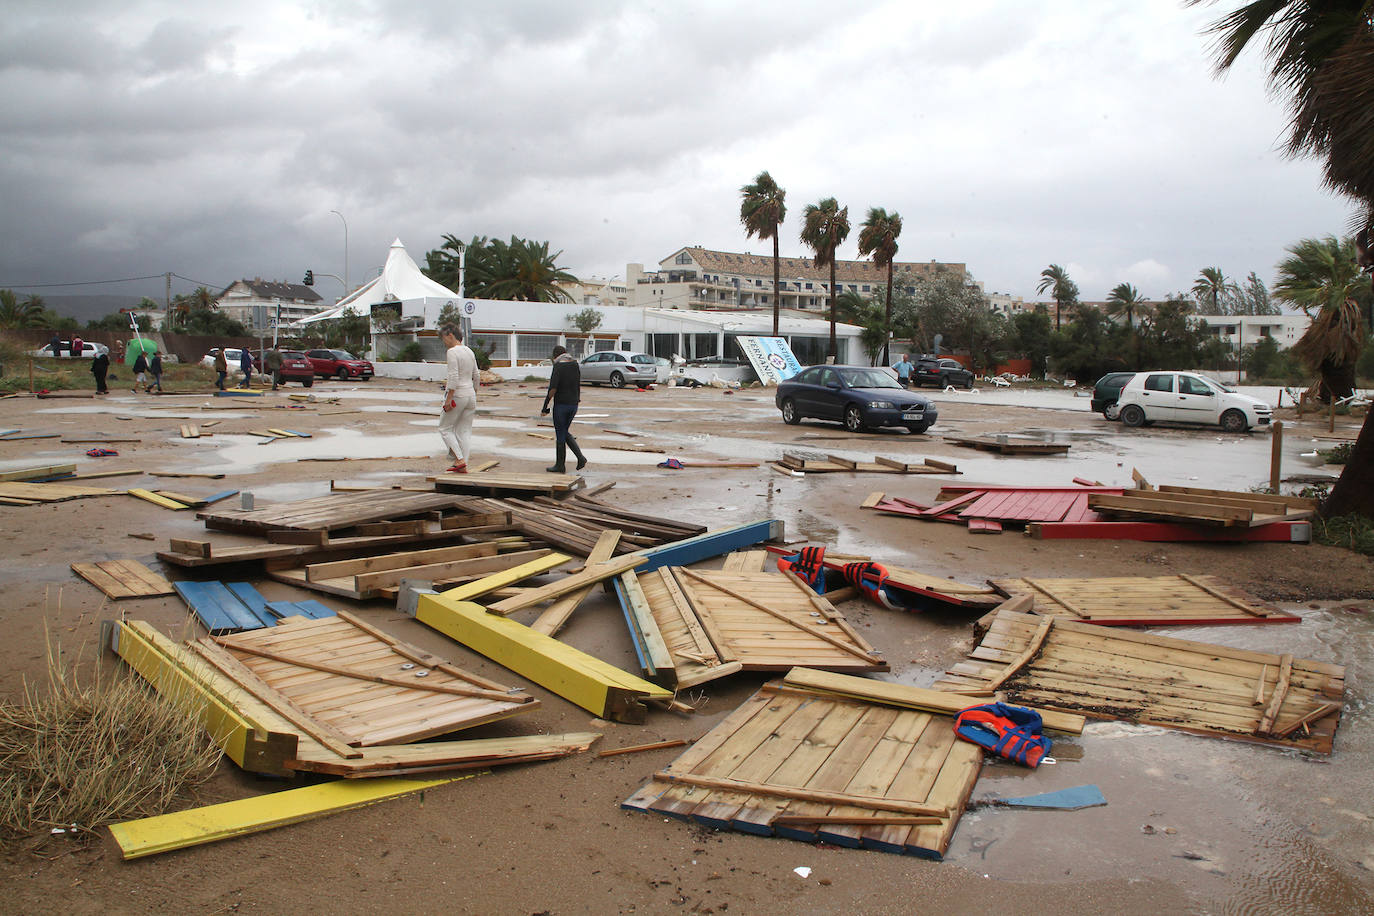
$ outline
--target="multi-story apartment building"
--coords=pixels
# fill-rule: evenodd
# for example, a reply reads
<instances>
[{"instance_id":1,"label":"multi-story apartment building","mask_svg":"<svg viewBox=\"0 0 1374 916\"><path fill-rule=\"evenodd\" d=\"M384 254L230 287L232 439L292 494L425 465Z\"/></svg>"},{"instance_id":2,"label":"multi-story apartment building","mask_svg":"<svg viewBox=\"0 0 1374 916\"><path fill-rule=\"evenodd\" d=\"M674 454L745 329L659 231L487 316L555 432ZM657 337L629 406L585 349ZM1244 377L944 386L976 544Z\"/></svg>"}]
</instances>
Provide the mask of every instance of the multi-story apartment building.
<instances>
[{"instance_id":1,"label":"multi-story apartment building","mask_svg":"<svg viewBox=\"0 0 1374 916\"><path fill-rule=\"evenodd\" d=\"M227 316L240 322L252 330L266 330L278 323L286 325L320 312L326 307L321 297L310 287L302 284L271 281L256 278L236 281L218 295L217 304L219 311Z\"/></svg>"},{"instance_id":2,"label":"multi-story apartment building","mask_svg":"<svg viewBox=\"0 0 1374 916\"><path fill-rule=\"evenodd\" d=\"M641 264L628 264L625 279L630 306L676 309L743 309L772 308L775 297L782 308L819 312L827 308L830 279L829 267L815 268L810 257L780 257L780 290L773 291L773 260L771 256L710 250L695 245L682 248L660 262L658 271L646 272ZM867 260L855 261L836 261L836 292L852 291L864 295L873 293L886 282L886 272ZM895 283L903 278L929 278L947 272L962 279L968 277L965 263L894 262Z\"/></svg>"}]
</instances>

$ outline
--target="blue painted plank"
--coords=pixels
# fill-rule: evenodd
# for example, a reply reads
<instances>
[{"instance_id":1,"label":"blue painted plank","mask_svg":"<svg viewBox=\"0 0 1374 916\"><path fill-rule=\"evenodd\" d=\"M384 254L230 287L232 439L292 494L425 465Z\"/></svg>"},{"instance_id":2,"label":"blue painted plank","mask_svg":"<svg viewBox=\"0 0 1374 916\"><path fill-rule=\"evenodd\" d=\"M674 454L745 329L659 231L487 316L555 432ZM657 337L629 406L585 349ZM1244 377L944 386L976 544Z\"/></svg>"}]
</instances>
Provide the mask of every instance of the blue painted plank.
<instances>
[{"instance_id":1,"label":"blue painted plank","mask_svg":"<svg viewBox=\"0 0 1374 916\"><path fill-rule=\"evenodd\" d=\"M665 566L685 566L769 540L777 540L783 538L783 521L775 519L768 519L714 531L659 547L638 551L634 554L648 557L648 562L634 570L640 575Z\"/></svg>"},{"instance_id":2,"label":"blue painted plank","mask_svg":"<svg viewBox=\"0 0 1374 916\"><path fill-rule=\"evenodd\" d=\"M298 602L280 601L267 603L267 610L278 618L284 618L292 616L302 616L312 619L319 619L336 616L336 611L315 600L307 600Z\"/></svg>"},{"instance_id":3,"label":"blue painted plank","mask_svg":"<svg viewBox=\"0 0 1374 916\"><path fill-rule=\"evenodd\" d=\"M258 621L260 626L274 626L277 618L268 610L266 599L248 582L234 582L226 584L228 589Z\"/></svg>"},{"instance_id":4,"label":"blue painted plank","mask_svg":"<svg viewBox=\"0 0 1374 916\"><path fill-rule=\"evenodd\" d=\"M287 432L297 437L308 438L312 438L312 434L306 433L292 429L283 428Z\"/></svg>"},{"instance_id":5,"label":"blue painted plank","mask_svg":"<svg viewBox=\"0 0 1374 916\"><path fill-rule=\"evenodd\" d=\"M219 634L263 627L262 622L245 607L221 581L208 582L180 581L173 583L174 588L201 621L212 634Z\"/></svg>"},{"instance_id":6,"label":"blue painted plank","mask_svg":"<svg viewBox=\"0 0 1374 916\"><path fill-rule=\"evenodd\" d=\"M642 634L632 611L622 583L620 577L616 576L613 580L613 585L630 633L633 647L639 665L646 677L652 676L656 671L649 661Z\"/></svg>"},{"instance_id":7,"label":"blue painted plank","mask_svg":"<svg viewBox=\"0 0 1374 916\"><path fill-rule=\"evenodd\" d=\"M236 495L240 492L237 488L230 490L225 490L207 497L201 501L201 505L210 505Z\"/></svg>"}]
</instances>

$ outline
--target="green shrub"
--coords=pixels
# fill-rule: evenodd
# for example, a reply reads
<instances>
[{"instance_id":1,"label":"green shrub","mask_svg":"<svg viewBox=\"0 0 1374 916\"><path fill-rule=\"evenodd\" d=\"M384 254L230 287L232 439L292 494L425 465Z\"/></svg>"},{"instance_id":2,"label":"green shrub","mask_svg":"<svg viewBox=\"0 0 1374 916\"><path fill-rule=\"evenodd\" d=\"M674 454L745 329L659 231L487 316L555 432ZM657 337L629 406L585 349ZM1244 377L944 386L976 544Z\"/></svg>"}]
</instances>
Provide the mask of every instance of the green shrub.
<instances>
[{"instance_id":1,"label":"green shrub","mask_svg":"<svg viewBox=\"0 0 1374 916\"><path fill-rule=\"evenodd\" d=\"M412 341L396 352L393 358L394 361L403 362L419 362L423 360L423 354L420 344L416 341Z\"/></svg>"},{"instance_id":2,"label":"green shrub","mask_svg":"<svg viewBox=\"0 0 1374 916\"><path fill-rule=\"evenodd\" d=\"M1352 514L1333 518L1313 520L1313 539L1323 545L1342 547L1366 555L1374 555L1374 521L1356 514Z\"/></svg>"}]
</instances>

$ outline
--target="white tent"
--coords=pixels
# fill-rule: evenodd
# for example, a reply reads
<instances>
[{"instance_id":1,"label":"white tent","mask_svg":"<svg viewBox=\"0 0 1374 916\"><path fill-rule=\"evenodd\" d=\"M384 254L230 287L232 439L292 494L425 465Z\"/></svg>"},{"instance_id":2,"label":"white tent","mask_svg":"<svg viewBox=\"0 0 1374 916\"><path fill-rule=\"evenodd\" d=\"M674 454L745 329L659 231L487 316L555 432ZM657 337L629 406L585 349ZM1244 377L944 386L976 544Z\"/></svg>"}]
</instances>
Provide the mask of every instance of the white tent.
<instances>
[{"instance_id":1,"label":"white tent","mask_svg":"<svg viewBox=\"0 0 1374 916\"><path fill-rule=\"evenodd\" d=\"M401 241L398 237L391 245L386 263L379 276L343 298L334 307L301 320L299 325L338 318L350 307L358 314L364 316L370 315L373 305L393 302L399 307L402 302L434 298L452 301L459 298L457 293L423 275L414 260L410 257Z\"/></svg>"}]
</instances>

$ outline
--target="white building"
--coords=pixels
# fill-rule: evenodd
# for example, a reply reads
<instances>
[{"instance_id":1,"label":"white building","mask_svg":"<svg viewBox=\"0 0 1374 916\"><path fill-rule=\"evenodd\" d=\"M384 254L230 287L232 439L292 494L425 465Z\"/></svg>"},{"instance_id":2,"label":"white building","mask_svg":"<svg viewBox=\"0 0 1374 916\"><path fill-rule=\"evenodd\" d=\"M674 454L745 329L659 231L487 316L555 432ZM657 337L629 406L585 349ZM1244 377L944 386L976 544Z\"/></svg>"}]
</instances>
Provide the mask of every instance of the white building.
<instances>
[{"instance_id":1,"label":"white building","mask_svg":"<svg viewBox=\"0 0 1374 916\"><path fill-rule=\"evenodd\" d=\"M326 307L321 297L311 287L300 284L269 281L255 278L236 281L218 295L216 302L218 310L253 331L270 329L278 323L284 325L296 322L319 313Z\"/></svg>"},{"instance_id":2,"label":"white building","mask_svg":"<svg viewBox=\"0 0 1374 916\"><path fill-rule=\"evenodd\" d=\"M1218 337L1233 348L1240 346L1251 347L1264 338L1272 338L1281 350L1289 348L1305 333L1312 320L1305 313L1273 315L1201 315L1195 316L1210 329L1213 335Z\"/></svg>"}]
</instances>

